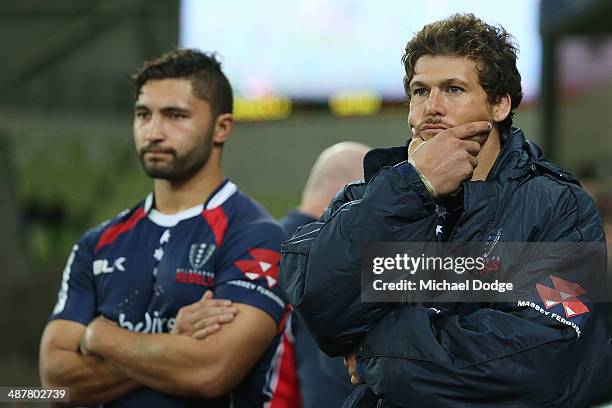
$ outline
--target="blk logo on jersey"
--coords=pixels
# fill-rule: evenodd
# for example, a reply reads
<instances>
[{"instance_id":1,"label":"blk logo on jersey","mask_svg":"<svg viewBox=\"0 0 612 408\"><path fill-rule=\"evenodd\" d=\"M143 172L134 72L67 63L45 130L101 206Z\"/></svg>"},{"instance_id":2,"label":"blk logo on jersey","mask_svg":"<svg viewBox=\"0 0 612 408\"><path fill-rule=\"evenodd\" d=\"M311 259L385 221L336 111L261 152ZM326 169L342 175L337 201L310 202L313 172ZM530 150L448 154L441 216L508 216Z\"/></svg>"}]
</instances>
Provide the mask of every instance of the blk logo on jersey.
<instances>
[{"instance_id":1,"label":"blk logo on jersey","mask_svg":"<svg viewBox=\"0 0 612 408\"><path fill-rule=\"evenodd\" d=\"M108 274L113 272L117 270L124 272L125 270L124 263L127 259L124 257L119 257L112 263L105 259L94 260L92 265L93 275L96 276L102 274Z\"/></svg>"},{"instance_id":2,"label":"blk logo on jersey","mask_svg":"<svg viewBox=\"0 0 612 408\"><path fill-rule=\"evenodd\" d=\"M536 288L543 302L546 309L562 304L567 318L571 318L590 311L588 308L578 297L587 293L580 285L551 275L551 279L553 283L554 289L540 284L536 284Z\"/></svg>"},{"instance_id":3,"label":"blk logo on jersey","mask_svg":"<svg viewBox=\"0 0 612 408\"><path fill-rule=\"evenodd\" d=\"M251 280L255 280L261 278L265 278L270 288L276 285L278 278L279 268L278 264L280 260L280 254L276 251L260 248L256 248L248 251L253 260L241 260L235 261L235 264L244 275Z\"/></svg>"}]
</instances>

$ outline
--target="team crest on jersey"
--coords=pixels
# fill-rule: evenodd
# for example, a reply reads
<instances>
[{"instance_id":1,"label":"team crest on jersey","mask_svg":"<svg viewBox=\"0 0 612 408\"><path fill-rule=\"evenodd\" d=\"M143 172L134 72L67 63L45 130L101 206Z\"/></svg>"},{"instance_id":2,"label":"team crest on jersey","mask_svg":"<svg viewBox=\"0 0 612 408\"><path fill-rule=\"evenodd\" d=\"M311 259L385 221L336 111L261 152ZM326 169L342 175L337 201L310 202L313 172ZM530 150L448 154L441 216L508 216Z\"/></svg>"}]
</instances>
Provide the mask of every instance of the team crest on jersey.
<instances>
[{"instance_id":1,"label":"team crest on jersey","mask_svg":"<svg viewBox=\"0 0 612 408\"><path fill-rule=\"evenodd\" d=\"M216 248L216 244L207 243L191 244L188 258L189 264L189 268L181 268L177 269L175 278L176 282L183 283L189 283L209 287L214 285L214 273L212 272L203 270L203 268L211 258Z\"/></svg>"},{"instance_id":2,"label":"team crest on jersey","mask_svg":"<svg viewBox=\"0 0 612 408\"><path fill-rule=\"evenodd\" d=\"M255 248L248 251L253 260L239 260L234 263L238 268L248 279L253 280L265 278L270 288L276 285L278 278L279 268L278 264L280 260L280 254L276 251L260 248Z\"/></svg>"},{"instance_id":3,"label":"team crest on jersey","mask_svg":"<svg viewBox=\"0 0 612 408\"><path fill-rule=\"evenodd\" d=\"M196 270L201 269L211 257L216 248L215 244L201 243L199 244L192 244L190 248L189 257L189 261L193 269Z\"/></svg>"}]
</instances>

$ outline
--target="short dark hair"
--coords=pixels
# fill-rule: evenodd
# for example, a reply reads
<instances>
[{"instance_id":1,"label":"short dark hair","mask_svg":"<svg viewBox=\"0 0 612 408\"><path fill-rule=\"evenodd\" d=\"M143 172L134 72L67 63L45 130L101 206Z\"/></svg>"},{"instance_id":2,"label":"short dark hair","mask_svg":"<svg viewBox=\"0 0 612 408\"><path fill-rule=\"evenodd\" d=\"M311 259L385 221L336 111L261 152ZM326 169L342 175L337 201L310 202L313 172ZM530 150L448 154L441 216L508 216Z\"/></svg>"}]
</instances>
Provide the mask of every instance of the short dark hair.
<instances>
[{"instance_id":1,"label":"short dark hair","mask_svg":"<svg viewBox=\"0 0 612 408\"><path fill-rule=\"evenodd\" d=\"M135 98L137 99L142 87L147 81L174 78L183 78L191 81L194 93L198 97L206 101L210 104L213 117L226 113L232 113L233 99L231 85L221 69L221 65L214 53L204 53L198 50L177 48L153 60L146 61L138 71L132 77L134 85Z\"/></svg>"},{"instance_id":2,"label":"short dark hair","mask_svg":"<svg viewBox=\"0 0 612 408\"><path fill-rule=\"evenodd\" d=\"M518 46L513 42L513 38L502 26L493 26L486 23L472 14L456 14L445 19L426 25L407 43L402 60L405 69L404 86L408 101L410 100L409 84L415 74L414 69L418 59L424 55L452 55L468 57L476 62L479 80L488 97L489 103L493 104L498 102L502 96L509 94L511 99L511 111L507 118L500 123L500 133L504 134L510 129L515 108L519 106L523 96L521 85L521 77L516 65Z\"/></svg>"}]
</instances>

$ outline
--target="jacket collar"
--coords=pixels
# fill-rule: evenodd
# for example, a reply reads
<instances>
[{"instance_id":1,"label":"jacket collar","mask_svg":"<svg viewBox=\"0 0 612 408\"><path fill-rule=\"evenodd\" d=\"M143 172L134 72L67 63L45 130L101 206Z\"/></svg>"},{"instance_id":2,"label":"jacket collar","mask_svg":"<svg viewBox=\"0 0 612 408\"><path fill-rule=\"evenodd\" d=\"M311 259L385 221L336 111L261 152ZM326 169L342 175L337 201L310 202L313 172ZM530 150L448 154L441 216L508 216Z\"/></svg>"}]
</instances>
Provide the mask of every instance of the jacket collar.
<instances>
[{"instance_id":1,"label":"jacket collar","mask_svg":"<svg viewBox=\"0 0 612 408\"><path fill-rule=\"evenodd\" d=\"M485 181L493 181L508 178L518 178L529 173L529 169L526 167L529 162L541 159L541 150L534 144L535 148L531 155L526 148L529 144L526 141L523 131L518 128L512 128L509 133L505 138L505 143L502 144L501 150Z\"/></svg>"},{"instance_id":2,"label":"jacket collar","mask_svg":"<svg viewBox=\"0 0 612 408\"><path fill-rule=\"evenodd\" d=\"M366 154L363 161L364 165L364 177L366 184L383 168L387 166L393 166L407 160L407 146L397 146L399 147L380 148L376 148L369 151Z\"/></svg>"},{"instance_id":3,"label":"jacket collar","mask_svg":"<svg viewBox=\"0 0 612 408\"><path fill-rule=\"evenodd\" d=\"M486 181L500 181L508 179L518 179L530 176L546 174L556 179L578 185L581 185L576 178L563 168L551 162L543 157L541 148L533 142L526 140L523 131L518 128L512 128L501 151L488 176Z\"/></svg>"},{"instance_id":4,"label":"jacket collar","mask_svg":"<svg viewBox=\"0 0 612 408\"><path fill-rule=\"evenodd\" d=\"M549 173L566 181L578 184L577 180L565 170L543 158L541 150L535 143L526 140L523 131L518 128L512 128L506 137L501 149L500 153L487 177L486 181L523 178L531 174ZM407 146L400 146L396 147L370 149L364 159L364 174L366 183L370 181L383 167L395 165L407 160Z\"/></svg>"}]
</instances>

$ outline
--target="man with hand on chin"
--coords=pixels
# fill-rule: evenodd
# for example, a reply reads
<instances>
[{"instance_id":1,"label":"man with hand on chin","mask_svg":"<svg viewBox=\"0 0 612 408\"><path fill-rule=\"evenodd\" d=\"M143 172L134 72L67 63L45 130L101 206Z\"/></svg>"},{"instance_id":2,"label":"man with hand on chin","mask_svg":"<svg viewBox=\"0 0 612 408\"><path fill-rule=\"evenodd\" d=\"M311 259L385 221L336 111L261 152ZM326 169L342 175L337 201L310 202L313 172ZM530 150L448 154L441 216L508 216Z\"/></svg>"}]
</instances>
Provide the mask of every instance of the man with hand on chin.
<instances>
[{"instance_id":1,"label":"man with hand on chin","mask_svg":"<svg viewBox=\"0 0 612 408\"><path fill-rule=\"evenodd\" d=\"M115 407L156 406L261 407L271 398L271 379L277 375L276 355L282 319L287 310L277 285L279 246L286 235L279 224L258 204L238 190L237 186L224 176L221 161L224 146L233 126L231 87L214 55L187 49L177 49L146 63L134 77L135 99L133 129L135 145L145 173L153 179L153 192L131 209L88 231L73 248L64 271L57 303L42 336L40 351L40 374L43 387L69 387L70 403L75 405L104 404ZM217 326L230 320L232 325ZM220 300L212 299L212 290Z\"/></svg>"},{"instance_id":2,"label":"man with hand on chin","mask_svg":"<svg viewBox=\"0 0 612 408\"><path fill-rule=\"evenodd\" d=\"M409 146L369 151L364 161L365 183L348 185L330 206L321 222L309 224L283 245L280 281L295 311L306 324L321 349L331 356L344 355L352 383L358 385L343 407L477 407L526 406L575 407L589 404L610 387L612 352L602 304L588 301L588 292L580 301L584 308L578 313L565 309L561 302L544 303L535 286L553 287L550 276L539 272L533 258L503 260L523 265L510 271L518 294L531 302L395 302L361 302L361 252L364 244L387 242L452 242L485 245L510 242L604 243L602 224L593 201L570 174L543 158L538 147L526 140L522 130L512 127L513 112L522 100L520 76L516 66L516 47L503 27L492 26L470 14L452 16L425 26L408 42L403 59L406 73L404 83L410 107L408 122L413 134ZM599 276L606 270L584 270L559 261L550 272L559 272L566 282L583 282L588 278Z\"/></svg>"}]
</instances>

